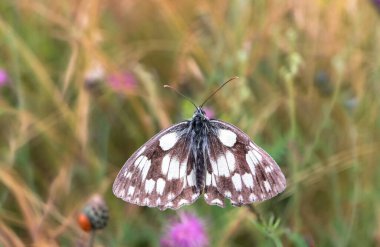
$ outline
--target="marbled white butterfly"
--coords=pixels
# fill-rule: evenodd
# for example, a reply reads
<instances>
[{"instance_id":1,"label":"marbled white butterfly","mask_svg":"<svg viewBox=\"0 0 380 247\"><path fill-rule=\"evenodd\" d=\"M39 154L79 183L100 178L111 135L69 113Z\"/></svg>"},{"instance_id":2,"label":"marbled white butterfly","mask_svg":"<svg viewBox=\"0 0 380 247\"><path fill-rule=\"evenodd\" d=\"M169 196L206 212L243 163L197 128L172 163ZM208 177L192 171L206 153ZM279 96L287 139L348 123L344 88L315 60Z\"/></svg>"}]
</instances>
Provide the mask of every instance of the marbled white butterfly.
<instances>
[{"instance_id":1,"label":"marbled white butterfly","mask_svg":"<svg viewBox=\"0 0 380 247\"><path fill-rule=\"evenodd\" d=\"M284 190L286 186L286 180L281 170L271 156L258 146L243 132L233 125L222 121L208 118L202 108L209 98L235 77L227 81L205 100L196 110L191 120L187 120L161 131L142 146L128 159L115 179L113 186L113 193L125 201L142 206L157 207L162 210L169 208L176 209L182 206L192 204L202 193L208 204L224 207L226 197L236 206L267 200L275 196Z\"/></svg>"}]
</instances>

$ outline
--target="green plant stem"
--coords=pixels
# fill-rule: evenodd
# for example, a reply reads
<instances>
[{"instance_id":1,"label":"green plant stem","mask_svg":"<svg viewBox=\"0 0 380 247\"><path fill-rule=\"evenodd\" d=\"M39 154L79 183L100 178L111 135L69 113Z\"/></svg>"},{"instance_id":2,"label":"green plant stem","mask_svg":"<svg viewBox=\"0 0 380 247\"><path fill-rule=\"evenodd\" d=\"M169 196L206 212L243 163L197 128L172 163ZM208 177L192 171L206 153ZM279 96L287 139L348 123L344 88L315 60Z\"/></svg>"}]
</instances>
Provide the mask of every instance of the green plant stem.
<instances>
[{"instance_id":1,"label":"green plant stem","mask_svg":"<svg viewBox=\"0 0 380 247\"><path fill-rule=\"evenodd\" d=\"M263 222L261 215L258 211L252 204L248 204L247 206L252 213L256 216L258 223L262 224Z\"/></svg>"},{"instance_id":2,"label":"green plant stem","mask_svg":"<svg viewBox=\"0 0 380 247\"><path fill-rule=\"evenodd\" d=\"M89 242L88 243L88 247L92 247L94 246L95 238L96 231L94 230L92 230L90 234Z\"/></svg>"}]
</instances>

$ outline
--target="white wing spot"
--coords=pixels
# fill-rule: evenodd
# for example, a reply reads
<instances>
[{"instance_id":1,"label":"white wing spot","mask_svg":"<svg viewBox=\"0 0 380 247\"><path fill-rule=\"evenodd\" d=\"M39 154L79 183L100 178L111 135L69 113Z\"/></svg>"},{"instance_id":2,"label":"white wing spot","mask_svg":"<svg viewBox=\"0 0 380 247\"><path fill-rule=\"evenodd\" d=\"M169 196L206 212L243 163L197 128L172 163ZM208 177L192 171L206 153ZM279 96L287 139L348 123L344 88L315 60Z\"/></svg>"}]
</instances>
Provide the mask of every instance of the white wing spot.
<instances>
[{"instance_id":1,"label":"white wing spot","mask_svg":"<svg viewBox=\"0 0 380 247\"><path fill-rule=\"evenodd\" d=\"M125 189L123 189L118 192L118 197L119 197L123 198L125 194Z\"/></svg>"},{"instance_id":2,"label":"white wing spot","mask_svg":"<svg viewBox=\"0 0 380 247\"><path fill-rule=\"evenodd\" d=\"M207 199L208 199L208 194L206 194L208 193L204 194L204 198Z\"/></svg>"},{"instance_id":3,"label":"white wing spot","mask_svg":"<svg viewBox=\"0 0 380 247\"><path fill-rule=\"evenodd\" d=\"M150 168L151 164L151 160L147 160L145 163L145 164L142 170L142 180L145 180L148 172Z\"/></svg>"},{"instance_id":4,"label":"white wing spot","mask_svg":"<svg viewBox=\"0 0 380 247\"><path fill-rule=\"evenodd\" d=\"M244 184L249 188L253 188L254 184L253 182L253 178L251 174L247 173L244 173L246 174L242 175L242 179Z\"/></svg>"},{"instance_id":5,"label":"white wing spot","mask_svg":"<svg viewBox=\"0 0 380 247\"><path fill-rule=\"evenodd\" d=\"M252 192L249 197L249 200L253 202L254 200L255 202L257 198Z\"/></svg>"},{"instance_id":6,"label":"white wing spot","mask_svg":"<svg viewBox=\"0 0 380 247\"><path fill-rule=\"evenodd\" d=\"M176 143L178 139L177 135L174 131L163 136L159 139L159 146L165 151L166 151L172 148Z\"/></svg>"},{"instance_id":7,"label":"white wing spot","mask_svg":"<svg viewBox=\"0 0 380 247\"><path fill-rule=\"evenodd\" d=\"M226 155L227 162L230 173L234 172L235 168L235 161L236 163L234 155L231 153L233 152L227 151L225 155Z\"/></svg>"},{"instance_id":8,"label":"white wing spot","mask_svg":"<svg viewBox=\"0 0 380 247\"><path fill-rule=\"evenodd\" d=\"M232 195L230 191L225 191L224 194L225 197L230 198L232 197Z\"/></svg>"},{"instance_id":9,"label":"white wing spot","mask_svg":"<svg viewBox=\"0 0 380 247\"><path fill-rule=\"evenodd\" d=\"M258 151L254 149L255 150L251 150L251 151L254 155L259 163L263 162L262 161L262 156Z\"/></svg>"},{"instance_id":10,"label":"white wing spot","mask_svg":"<svg viewBox=\"0 0 380 247\"><path fill-rule=\"evenodd\" d=\"M138 164L136 162L138 161L136 160L135 164L136 166L142 173L143 180L145 180L145 178L149 169L151 164L151 160L150 160L145 156L141 156L139 157L140 161Z\"/></svg>"},{"instance_id":11,"label":"white wing spot","mask_svg":"<svg viewBox=\"0 0 380 247\"><path fill-rule=\"evenodd\" d=\"M215 199L211 201L211 204L223 205L223 202L219 199Z\"/></svg>"},{"instance_id":12,"label":"white wing spot","mask_svg":"<svg viewBox=\"0 0 380 247\"><path fill-rule=\"evenodd\" d=\"M248 153L250 157L255 165L259 165L261 163L261 159L257 159L259 158L256 156L256 152L258 155L257 151L253 150L250 150ZM260 157L261 158L261 156L259 153Z\"/></svg>"},{"instance_id":13,"label":"white wing spot","mask_svg":"<svg viewBox=\"0 0 380 247\"><path fill-rule=\"evenodd\" d=\"M132 173L130 172L125 171L124 175L126 179L128 179L132 177Z\"/></svg>"},{"instance_id":14,"label":"white wing spot","mask_svg":"<svg viewBox=\"0 0 380 247\"><path fill-rule=\"evenodd\" d=\"M196 180L195 171L193 168L191 172L187 177L187 182L188 186L194 186L196 184ZM206 173L206 178L207 176L207 171Z\"/></svg>"},{"instance_id":15,"label":"white wing spot","mask_svg":"<svg viewBox=\"0 0 380 247\"><path fill-rule=\"evenodd\" d=\"M137 168L141 170L141 168L145 162L148 158L146 156L142 155L143 156L139 156L135 161L134 164Z\"/></svg>"},{"instance_id":16,"label":"white wing spot","mask_svg":"<svg viewBox=\"0 0 380 247\"><path fill-rule=\"evenodd\" d=\"M214 172L213 173L217 175L222 176L229 177L234 171L236 167L235 164L236 163L234 155L229 151L228 151L223 155L219 156L216 163L211 160L211 164Z\"/></svg>"},{"instance_id":17,"label":"white wing spot","mask_svg":"<svg viewBox=\"0 0 380 247\"><path fill-rule=\"evenodd\" d=\"M145 185L145 189L146 193L151 193L153 190L155 185L155 181L152 179L148 179L150 180L146 180Z\"/></svg>"},{"instance_id":18,"label":"white wing spot","mask_svg":"<svg viewBox=\"0 0 380 247\"><path fill-rule=\"evenodd\" d=\"M182 178L186 175L187 165L187 160L186 160L180 164L180 175L179 173L180 178Z\"/></svg>"},{"instance_id":19,"label":"white wing spot","mask_svg":"<svg viewBox=\"0 0 380 247\"><path fill-rule=\"evenodd\" d=\"M212 167L213 173L218 176L219 176L218 166L217 165L216 161L214 161L214 160L210 158L210 162Z\"/></svg>"},{"instance_id":20,"label":"white wing spot","mask_svg":"<svg viewBox=\"0 0 380 247\"><path fill-rule=\"evenodd\" d=\"M174 179L178 179L180 176L180 164L178 159L174 157L171 158L168 172L168 180Z\"/></svg>"},{"instance_id":21,"label":"white wing spot","mask_svg":"<svg viewBox=\"0 0 380 247\"><path fill-rule=\"evenodd\" d=\"M229 173L226 157L223 155L221 155L217 160L217 169L219 176L223 176L228 177L230 176L230 171Z\"/></svg>"},{"instance_id":22,"label":"white wing spot","mask_svg":"<svg viewBox=\"0 0 380 247\"><path fill-rule=\"evenodd\" d=\"M128 195L133 195L134 191L135 191L135 187L131 186L128 188Z\"/></svg>"},{"instance_id":23,"label":"white wing spot","mask_svg":"<svg viewBox=\"0 0 380 247\"><path fill-rule=\"evenodd\" d=\"M242 187L241 176L237 173L233 176L232 177L232 181L237 191L241 191Z\"/></svg>"},{"instance_id":24,"label":"white wing spot","mask_svg":"<svg viewBox=\"0 0 380 247\"><path fill-rule=\"evenodd\" d=\"M237 137L235 133L229 130L225 129L220 129L218 133L218 137L221 142L226 146L231 147L236 143L236 139Z\"/></svg>"},{"instance_id":25,"label":"white wing spot","mask_svg":"<svg viewBox=\"0 0 380 247\"><path fill-rule=\"evenodd\" d=\"M211 185L216 186L216 181L215 176L213 173L211 176Z\"/></svg>"},{"instance_id":26,"label":"white wing spot","mask_svg":"<svg viewBox=\"0 0 380 247\"><path fill-rule=\"evenodd\" d=\"M189 203L189 201L185 199L181 199L178 203L179 206L181 206L185 204Z\"/></svg>"},{"instance_id":27,"label":"white wing spot","mask_svg":"<svg viewBox=\"0 0 380 247\"><path fill-rule=\"evenodd\" d=\"M271 173L273 171L273 167L269 165L270 166L266 166L264 169L266 173Z\"/></svg>"},{"instance_id":28,"label":"white wing spot","mask_svg":"<svg viewBox=\"0 0 380 247\"><path fill-rule=\"evenodd\" d=\"M211 174L206 171L206 184L208 187L211 183Z\"/></svg>"},{"instance_id":29,"label":"white wing spot","mask_svg":"<svg viewBox=\"0 0 380 247\"><path fill-rule=\"evenodd\" d=\"M156 190L158 194L162 195L164 191L166 182L165 181L164 179L160 178L157 181Z\"/></svg>"},{"instance_id":30,"label":"white wing spot","mask_svg":"<svg viewBox=\"0 0 380 247\"><path fill-rule=\"evenodd\" d=\"M146 147L147 146L142 146L144 147L141 147L136 156L139 156L145 151Z\"/></svg>"},{"instance_id":31,"label":"white wing spot","mask_svg":"<svg viewBox=\"0 0 380 247\"><path fill-rule=\"evenodd\" d=\"M206 172L206 185L209 186L211 185L216 186L215 175L210 173Z\"/></svg>"},{"instance_id":32,"label":"white wing spot","mask_svg":"<svg viewBox=\"0 0 380 247\"><path fill-rule=\"evenodd\" d=\"M198 194L193 194L191 198L193 200L195 200L198 196Z\"/></svg>"},{"instance_id":33,"label":"white wing spot","mask_svg":"<svg viewBox=\"0 0 380 247\"><path fill-rule=\"evenodd\" d=\"M265 188L267 192L270 192L271 191L271 187L270 183L266 180L265 179L264 184Z\"/></svg>"},{"instance_id":34,"label":"white wing spot","mask_svg":"<svg viewBox=\"0 0 380 247\"><path fill-rule=\"evenodd\" d=\"M168 154L164 156L162 160L161 171L162 169L162 174L166 176L168 172L170 161L170 155Z\"/></svg>"},{"instance_id":35,"label":"white wing spot","mask_svg":"<svg viewBox=\"0 0 380 247\"><path fill-rule=\"evenodd\" d=\"M156 201L156 204L159 205L161 204L161 199L159 197Z\"/></svg>"},{"instance_id":36,"label":"white wing spot","mask_svg":"<svg viewBox=\"0 0 380 247\"><path fill-rule=\"evenodd\" d=\"M174 198L174 194L173 193L169 193L167 197L168 199L169 200L175 199Z\"/></svg>"},{"instance_id":37,"label":"white wing spot","mask_svg":"<svg viewBox=\"0 0 380 247\"><path fill-rule=\"evenodd\" d=\"M255 175L255 162L252 158L251 156L251 152L249 151L246 155L246 160L253 175L254 173Z\"/></svg>"}]
</instances>

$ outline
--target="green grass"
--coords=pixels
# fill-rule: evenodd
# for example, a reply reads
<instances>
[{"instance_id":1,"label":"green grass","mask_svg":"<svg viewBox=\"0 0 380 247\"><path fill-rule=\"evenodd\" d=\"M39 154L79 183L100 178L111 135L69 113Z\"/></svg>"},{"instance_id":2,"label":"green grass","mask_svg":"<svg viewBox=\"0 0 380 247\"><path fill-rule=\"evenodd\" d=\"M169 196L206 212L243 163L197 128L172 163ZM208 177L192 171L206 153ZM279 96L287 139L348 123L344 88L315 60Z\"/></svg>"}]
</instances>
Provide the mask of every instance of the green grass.
<instances>
[{"instance_id":1,"label":"green grass","mask_svg":"<svg viewBox=\"0 0 380 247\"><path fill-rule=\"evenodd\" d=\"M138 207L123 202L112 195L111 186L121 166L135 150L158 131L193 115L193 106L171 91L163 88L163 84L170 84L199 103L219 85L232 76L240 77L218 93L207 105L215 111L216 117L240 127L273 156L286 175L288 186L286 191L272 200L255 205L261 219L257 221L257 214L246 208L208 206L202 199L179 210L196 212L206 222L211 246L314 246L380 246L379 154L380 142L380 16L369 2L341 1L236 1L182 2L167 1L19 1L5 0L0 3L0 67L8 71L11 81L0 89L0 246L74 246L90 237L77 226L76 217L92 194L101 193L109 207L110 219L108 226L97 234L94 246L157 246L166 226L177 212ZM107 76L126 71L136 79L135 87L117 91L111 87ZM104 76L89 80L95 67L101 67Z\"/></svg>"}]
</instances>

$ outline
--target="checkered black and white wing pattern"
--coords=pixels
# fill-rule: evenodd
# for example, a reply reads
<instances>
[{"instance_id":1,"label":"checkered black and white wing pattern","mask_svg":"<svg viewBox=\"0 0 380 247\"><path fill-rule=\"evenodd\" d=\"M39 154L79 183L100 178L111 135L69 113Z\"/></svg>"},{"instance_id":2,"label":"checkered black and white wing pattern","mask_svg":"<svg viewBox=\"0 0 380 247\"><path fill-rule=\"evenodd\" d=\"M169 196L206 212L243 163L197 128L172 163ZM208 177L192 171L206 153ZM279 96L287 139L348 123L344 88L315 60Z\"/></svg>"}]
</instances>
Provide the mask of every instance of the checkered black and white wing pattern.
<instances>
[{"instance_id":1,"label":"checkered black and white wing pattern","mask_svg":"<svg viewBox=\"0 0 380 247\"><path fill-rule=\"evenodd\" d=\"M194 192L195 179L194 164L189 158L190 149L188 132L189 128L189 121L182 122L162 131L156 135L134 153L126 162L117 176L113 185L113 193L118 197L128 202L142 206L155 207L162 209L170 208L175 209L183 205L190 204L199 197L199 193Z\"/></svg>"},{"instance_id":2,"label":"checkered black and white wing pattern","mask_svg":"<svg viewBox=\"0 0 380 247\"><path fill-rule=\"evenodd\" d=\"M286 180L281 170L272 157L250 140L246 134L233 125L217 120L211 120L211 125L214 131L208 136L209 158L207 166L206 177L205 198L207 203L224 207L224 197L231 200L232 205L237 206L266 200L275 196L284 190L286 186Z\"/></svg>"}]
</instances>

